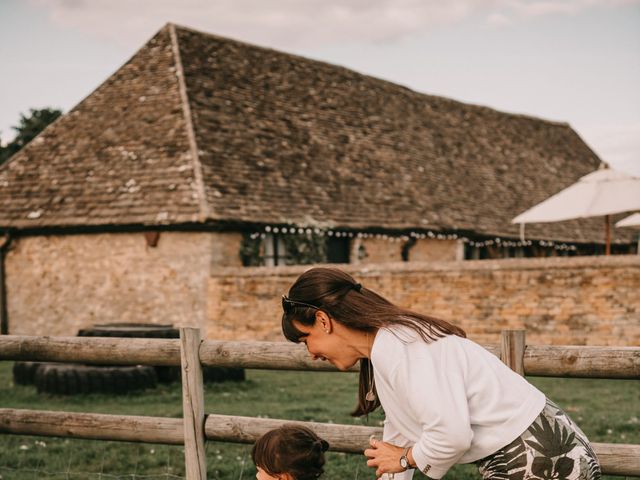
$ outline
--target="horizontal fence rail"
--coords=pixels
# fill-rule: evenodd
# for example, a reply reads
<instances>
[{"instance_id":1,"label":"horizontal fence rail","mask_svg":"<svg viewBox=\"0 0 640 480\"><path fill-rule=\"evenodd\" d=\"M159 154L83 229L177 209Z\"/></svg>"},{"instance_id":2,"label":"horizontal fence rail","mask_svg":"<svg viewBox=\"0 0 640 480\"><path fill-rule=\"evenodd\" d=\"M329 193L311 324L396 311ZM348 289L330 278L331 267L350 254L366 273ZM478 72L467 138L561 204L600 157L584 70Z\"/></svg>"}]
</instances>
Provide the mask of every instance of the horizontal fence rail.
<instances>
[{"instance_id":1,"label":"horizontal fence rail","mask_svg":"<svg viewBox=\"0 0 640 480\"><path fill-rule=\"evenodd\" d=\"M253 443L262 435L272 429L284 424L304 424L310 427L330 443L330 450L348 453L363 453L364 449L369 447L369 439L372 434L382 439L382 428L361 426L333 424L247 417L218 415L208 415L205 425L205 433L208 440L242 443ZM616 444L592 443L593 448L600 462L603 473L613 475L630 475L640 476L640 445L628 444Z\"/></svg>"},{"instance_id":2,"label":"horizontal fence rail","mask_svg":"<svg viewBox=\"0 0 640 480\"><path fill-rule=\"evenodd\" d=\"M172 418L42 411L0 408L0 433L77 438L81 439L104 440L179 445L184 444L183 419ZM371 435L381 438L383 428L352 425L334 424L211 414L206 417L204 431L207 440L237 443L252 443L269 430L285 424L304 424L311 428L330 443L330 450L348 453L362 453L367 446ZM600 461L603 473L613 475L640 475L640 445L591 443Z\"/></svg>"},{"instance_id":3,"label":"horizontal fence rail","mask_svg":"<svg viewBox=\"0 0 640 480\"><path fill-rule=\"evenodd\" d=\"M175 418L140 416L50 411L45 411L5 408L0 408L0 433L74 438L176 445L184 444L183 422L182 418Z\"/></svg>"},{"instance_id":4,"label":"horizontal fence rail","mask_svg":"<svg viewBox=\"0 0 640 480\"><path fill-rule=\"evenodd\" d=\"M268 431L283 425L291 424L295 425L304 424L313 430L322 438L326 439L330 445L330 450L339 452L352 453L363 453L365 449L369 447L369 439L373 435L381 440L383 428L341 424L333 424L276 419L209 414L205 423L205 436L209 440L239 443L253 443L261 436Z\"/></svg>"},{"instance_id":5,"label":"horizontal fence rail","mask_svg":"<svg viewBox=\"0 0 640 480\"><path fill-rule=\"evenodd\" d=\"M12 335L2 335L0 339L0 360L15 360L57 362L79 363L109 365L138 365L181 366L180 339L149 339L127 338L81 337L16 336Z\"/></svg>"},{"instance_id":6,"label":"horizontal fence rail","mask_svg":"<svg viewBox=\"0 0 640 480\"><path fill-rule=\"evenodd\" d=\"M180 366L180 340L118 338L2 336L0 340L0 360L16 360L68 362L109 365L143 365ZM524 374L533 376L597 378L640 379L640 347L558 346L526 345L524 352ZM216 341L202 341L199 353L201 364L209 366L234 367L279 370L337 371L329 362L312 361L303 345L280 342ZM496 356L500 356L500 347L495 345L483 346ZM356 366L349 371L358 371Z\"/></svg>"}]
</instances>

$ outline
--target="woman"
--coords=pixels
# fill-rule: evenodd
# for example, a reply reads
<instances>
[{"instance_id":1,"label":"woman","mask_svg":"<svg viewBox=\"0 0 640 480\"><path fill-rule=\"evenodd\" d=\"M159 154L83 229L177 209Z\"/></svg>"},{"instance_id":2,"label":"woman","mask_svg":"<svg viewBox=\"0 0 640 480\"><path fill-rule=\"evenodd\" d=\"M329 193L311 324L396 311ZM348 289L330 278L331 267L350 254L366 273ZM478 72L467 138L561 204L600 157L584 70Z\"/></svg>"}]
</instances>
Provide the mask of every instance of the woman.
<instances>
[{"instance_id":1,"label":"woman","mask_svg":"<svg viewBox=\"0 0 640 480\"><path fill-rule=\"evenodd\" d=\"M377 475L394 474L396 479L411 479L414 467L433 479L441 478L456 463L476 463L483 478L520 479L536 478L579 479L596 479L601 476L598 461L586 437L574 423L542 393L480 346L467 339L463 330L442 320L398 307L372 291L363 287L345 272L331 268L313 268L300 276L283 299L282 329L287 340L304 343L313 358L329 361L342 371L360 362L360 374L358 404L353 416L367 415L381 405L386 415L383 440L371 440L371 447L365 451L368 466L375 467Z\"/></svg>"}]
</instances>

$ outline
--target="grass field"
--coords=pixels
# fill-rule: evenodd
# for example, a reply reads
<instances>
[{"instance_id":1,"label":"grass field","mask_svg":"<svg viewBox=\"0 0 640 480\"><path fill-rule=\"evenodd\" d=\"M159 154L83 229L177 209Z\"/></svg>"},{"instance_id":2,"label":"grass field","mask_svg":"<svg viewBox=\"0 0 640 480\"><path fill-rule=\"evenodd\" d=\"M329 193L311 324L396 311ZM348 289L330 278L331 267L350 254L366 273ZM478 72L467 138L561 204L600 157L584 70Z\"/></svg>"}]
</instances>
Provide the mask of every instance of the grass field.
<instances>
[{"instance_id":1,"label":"grass field","mask_svg":"<svg viewBox=\"0 0 640 480\"><path fill-rule=\"evenodd\" d=\"M116 479L141 480L182 478L184 474L182 447L5 435L0 435L0 480ZM382 418L378 413L367 420L353 419L348 414L354 405L357 380L355 374L263 371L250 370L244 383L206 384L205 397L206 412L214 413L367 425L379 425ZM619 443L640 443L640 381L532 378L531 381L568 412L579 424L592 441ZM174 417L181 417L181 392L179 384L164 386L131 396L111 396L97 395L70 397L38 395L33 387L13 386L10 362L0 362L0 407ZM208 476L213 479L238 480L255 478L255 469L250 461L250 446L210 442L207 446ZM375 478L362 456L330 453L324 479L330 480ZM480 478L473 466L461 465L451 470L446 478L475 479Z\"/></svg>"}]
</instances>

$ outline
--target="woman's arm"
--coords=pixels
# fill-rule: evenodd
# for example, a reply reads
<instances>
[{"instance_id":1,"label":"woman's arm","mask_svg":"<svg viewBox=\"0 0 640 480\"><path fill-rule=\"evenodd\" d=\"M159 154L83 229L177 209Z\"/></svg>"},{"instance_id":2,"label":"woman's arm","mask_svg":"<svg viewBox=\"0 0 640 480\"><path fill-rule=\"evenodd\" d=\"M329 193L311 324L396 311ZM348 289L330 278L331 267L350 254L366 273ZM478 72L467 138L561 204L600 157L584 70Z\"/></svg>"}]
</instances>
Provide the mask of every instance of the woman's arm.
<instances>
[{"instance_id":1,"label":"woman's arm","mask_svg":"<svg viewBox=\"0 0 640 480\"><path fill-rule=\"evenodd\" d=\"M410 458L420 471L432 478L439 479L459 460L470 447L473 435L470 423L468 402L465 384L465 366L455 341L450 341L431 352L426 344L413 344L408 346L405 360L396 372L395 387L405 394L406 403L404 406L419 425L422 431L418 440L411 448Z\"/></svg>"},{"instance_id":2,"label":"woman's arm","mask_svg":"<svg viewBox=\"0 0 640 480\"><path fill-rule=\"evenodd\" d=\"M454 338L444 338L429 344L422 341L404 342L392 334L386 334L377 338L373 357L377 376L377 388L389 421L401 426L405 436L410 434L411 442L401 444L411 447L410 457L420 471L435 479L441 478L469 449L473 436L470 421L465 378L468 372L462 345ZM383 469L396 468L397 460L391 454L398 457L402 454L387 448Z\"/></svg>"},{"instance_id":3,"label":"woman's arm","mask_svg":"<svg viewBox=\"0 0 640 480\"><path fill-rule=\"evenodd\" d=\"M403 447L402 451L407 447L411 447L411 442L404 437L400 433L390 421L385 419L383 431L383 441L396 446ZM394 474L394 480L408 480L412 479L414 471L412 468L403 472ZM400 459L398 456L398 467L400 464Z\"/></svg>"}]
</instances>

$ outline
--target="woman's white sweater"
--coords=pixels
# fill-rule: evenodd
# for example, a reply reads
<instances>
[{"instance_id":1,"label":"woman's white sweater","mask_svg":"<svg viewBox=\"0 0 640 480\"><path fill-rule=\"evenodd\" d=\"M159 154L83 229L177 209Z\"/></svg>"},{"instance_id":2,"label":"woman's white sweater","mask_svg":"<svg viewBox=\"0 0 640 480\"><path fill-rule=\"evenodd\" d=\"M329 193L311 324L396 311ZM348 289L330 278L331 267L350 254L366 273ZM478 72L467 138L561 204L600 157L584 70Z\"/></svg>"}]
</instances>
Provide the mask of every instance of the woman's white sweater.
<instances>
[{"instance_id":1,"label":"woman's white sweater","mask_svg":"<svg viewBox=\"0 0 640 480\"><path fill-rule=\"evenodd\" d=\"M424 472L428 465L428 477L439 479L456 463L470 463L488 456L509 443L524 432L541 412L545 404L545 395L502 363L499 359L479 345L467 339L450 335L427 344L415 332L405 327L379 330L373 343L371 355L377 392L386 416L383 440L402 446L413 446L413 457L419 469ZM410 479L413 474L412 470L394 476L396 480Z\"/></svg>"}]
</instances>

